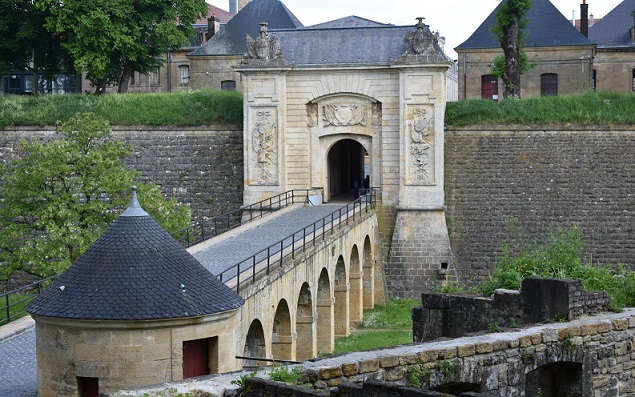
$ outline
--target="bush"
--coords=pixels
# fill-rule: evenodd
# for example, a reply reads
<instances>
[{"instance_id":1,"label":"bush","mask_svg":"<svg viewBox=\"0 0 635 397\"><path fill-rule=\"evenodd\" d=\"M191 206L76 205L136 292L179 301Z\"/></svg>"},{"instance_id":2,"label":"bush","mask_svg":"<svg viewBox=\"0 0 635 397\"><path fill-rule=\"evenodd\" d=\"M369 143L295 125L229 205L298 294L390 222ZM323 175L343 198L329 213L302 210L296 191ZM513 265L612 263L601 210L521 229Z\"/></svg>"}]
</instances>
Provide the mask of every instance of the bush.
<instances>
[{"instance_id":1,"label":"bush","mask_svg":"<svg viewBox=\"0 0 635 397\"><path fill-rule=\"evenodd\" d=\"M532 276L567 279L580 279L587 290L606 290L611 298L613 309L618 310L626 306L635 306L635 272L621 265L613 266L595 266L581 263L581 256L583 243L582 234L576 226L550 231L546 242L538 244L517 231L516 244L505 243L502 247L502 252L496 259L496 264L491 276L476 288L478 292L486 296L491 295L497 288L512 289L519 289L523 279Z\"/></svg>"}]
</instances>

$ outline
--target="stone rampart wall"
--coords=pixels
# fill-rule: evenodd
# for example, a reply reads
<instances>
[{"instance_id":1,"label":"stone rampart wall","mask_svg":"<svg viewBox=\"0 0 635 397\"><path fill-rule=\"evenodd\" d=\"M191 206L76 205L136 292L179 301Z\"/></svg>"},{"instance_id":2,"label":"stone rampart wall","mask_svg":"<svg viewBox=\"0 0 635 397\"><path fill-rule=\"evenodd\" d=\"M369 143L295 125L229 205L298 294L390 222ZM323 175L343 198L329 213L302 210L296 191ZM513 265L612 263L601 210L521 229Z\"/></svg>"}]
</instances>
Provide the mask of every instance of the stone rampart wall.
<instances>
[{"instance_id":1,"label":"stone rampart wall","mask_svg":"<svg viewBox=\"0 0 635 397\"><path fill-rule=\"evenodd\" d=\"M514 232L505 226L508 219L516 219L518 224L530 237L540 240L546 237L549 229L577 225L583 234L585 261L591 261L595 264L620 263L635 266L635 156L635 127L604 126L600 127L565 126L544 128L504 126L452 127L445 132L445 185L448 229L460 283L466 283L487 276L494 263L494 259L504 241L514 241Z\"/></svg>"},{"instance_id":2,"label":"stone rampart wall","mask_svg":"<svg viewBox=\"0 0 635 397\"><path fill-rule=\"evenodd\" d=\"M191 207L193 211L193 219L198 220L216 215L242 206L243 184L243 143L242 126L178 127L132 127L112 126L113 136L131 145L134 151L127 163L141 173L141 181L157 183L165 195ZM21 138L44 140L55 139L56 135L54 128L14 127L7 127L0 134L0 161L5 161L18 153L18 143Z\"/></svg>"}]
</instances>

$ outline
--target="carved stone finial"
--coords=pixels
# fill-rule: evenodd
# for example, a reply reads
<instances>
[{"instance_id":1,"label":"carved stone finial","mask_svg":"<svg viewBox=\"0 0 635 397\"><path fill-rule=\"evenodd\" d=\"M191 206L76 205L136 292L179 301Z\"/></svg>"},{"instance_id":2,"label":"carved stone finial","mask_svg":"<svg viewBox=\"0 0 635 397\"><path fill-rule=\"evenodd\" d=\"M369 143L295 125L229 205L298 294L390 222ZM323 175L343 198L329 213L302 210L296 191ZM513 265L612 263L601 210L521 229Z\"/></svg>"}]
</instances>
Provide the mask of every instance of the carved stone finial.
<instances>
[{"instance_id":1,"label":"carved stone finial","mask_svg":"<svg viewBox=\"0 0 635 397\"><path fill-rule=\"evenodd\" d=\"M416 30L408 33L404 38L404 42L409 46L401 57L397 59L396 63L420 63L433 62L448 61L447 57L445 56L437 45L438 37L431 32L428 25L423 22L424 17L416 17L418 22L415 26Z\"/></svg>"},{"instance_id":2,"label":"carved stone finial","mask_svg":"<svg viewBox=\"0 0 635 397\"><path fill-rule=\"evenodd\" d=\"M254 40L248 35L246 35L246 43L247 51L242 62L244 64L259 66L279 66L284 64L284 55L281 50L279 37L268 35L267 22L261 22L259 36Z\"/></svg>"}]
</instances>

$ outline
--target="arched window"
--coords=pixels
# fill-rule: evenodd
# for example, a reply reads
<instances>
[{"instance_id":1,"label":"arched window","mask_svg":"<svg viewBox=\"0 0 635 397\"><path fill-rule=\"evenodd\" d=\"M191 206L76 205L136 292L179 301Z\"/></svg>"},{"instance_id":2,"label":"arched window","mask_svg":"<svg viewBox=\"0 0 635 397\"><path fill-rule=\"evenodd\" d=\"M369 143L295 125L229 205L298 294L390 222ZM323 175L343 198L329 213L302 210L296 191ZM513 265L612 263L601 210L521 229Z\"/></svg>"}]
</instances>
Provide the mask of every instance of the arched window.
<instances>
[{"instance_id":1,"label":"arched window","mask_svg":"<svg viewBox=\"0 0 635 397\"><path fill-rule=\"evenodd\" d=\"M221 90L226 91L235 91L236 89L236 82L232 80L226 80L221 82Z\"/></svg>"},{"instance_id":2,"label":"arched window","mask_svg":"<svg viewBox=\"0 0 635 397\"><path fill-rule=\"evenodd\" d=\"M541 75L541 96L554 96L558 95L558 75L553 73L546 73Z\"/></svg>"},{"instance_id":3,"label":"arched window","mask_svg":"<svg viewBox=\"0 0 635 397\"><path fill-rule=\"evenodd\" d=\"M179 68L179 83L182 85L188 85L189 83L189 66L187 65L180 65Z\"/></svg>"}]
</instances>

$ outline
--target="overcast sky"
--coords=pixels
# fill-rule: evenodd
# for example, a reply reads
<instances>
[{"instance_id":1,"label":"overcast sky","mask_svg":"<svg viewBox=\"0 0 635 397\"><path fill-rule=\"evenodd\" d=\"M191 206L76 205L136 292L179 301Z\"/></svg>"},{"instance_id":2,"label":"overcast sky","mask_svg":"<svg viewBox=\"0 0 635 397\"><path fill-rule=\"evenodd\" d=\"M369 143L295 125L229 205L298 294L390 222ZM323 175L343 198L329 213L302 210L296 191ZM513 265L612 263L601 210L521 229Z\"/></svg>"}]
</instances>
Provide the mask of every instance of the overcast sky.
<instances>
[{"instance_id":1,"label":"overcast sky","mask_svg":"<svg viewBox=\"0 0 635 397\"><path fill-rule=\"evenodd\" d=\"M456 58L456 54L453 49L467 39L493 10L498 4L500 0L281 0L305 26L311 25L353 15L384 23L391 23L397 25L414 25L417 17L422 16L433 31L439 31L446 39L445 51L451 58ZM603 17L623 0L587 0L589 7L589 13L597 17ZM572 19L572 10L575 10L575 17L579 18L581 0L550 0L567 19ZM229 11L229 0L207 0L207 2Z\"/></svg>"}]
</instances>

